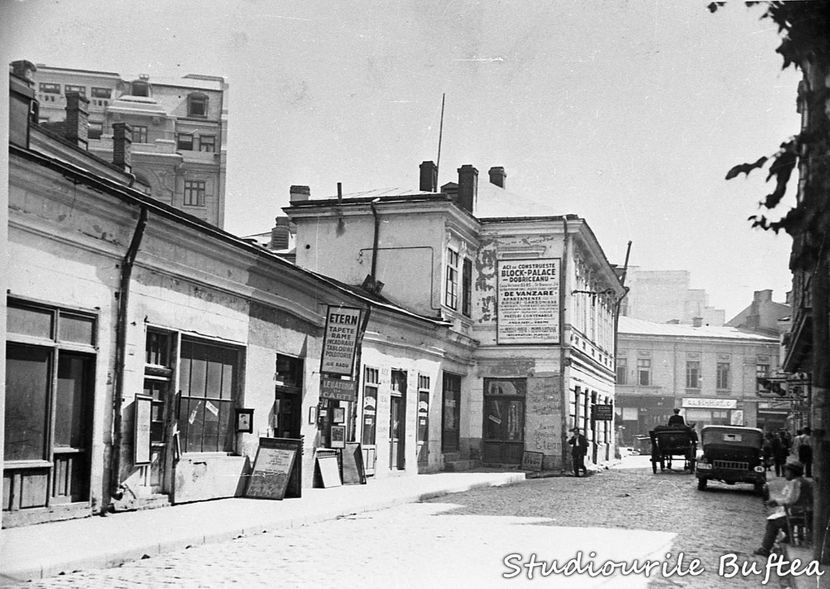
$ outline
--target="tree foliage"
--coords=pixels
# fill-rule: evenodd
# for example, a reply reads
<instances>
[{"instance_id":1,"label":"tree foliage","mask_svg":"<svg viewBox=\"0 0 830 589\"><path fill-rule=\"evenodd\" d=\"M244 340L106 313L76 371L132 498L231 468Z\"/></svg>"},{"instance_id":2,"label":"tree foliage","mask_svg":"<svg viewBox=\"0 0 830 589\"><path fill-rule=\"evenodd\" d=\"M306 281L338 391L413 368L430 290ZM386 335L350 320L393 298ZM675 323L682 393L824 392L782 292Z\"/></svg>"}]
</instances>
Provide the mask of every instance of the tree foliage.
<instances>
[{"instance_id":1,"label":"tree foliage","mask_svg":"<svg viewBox=\"0 0 830 589\"><path fill-rule=\"evenodd\" d=\"M773 189L759 204L761 208L770 211L778 206L786 194L789 181L794 171L799 169L801 187L795 206L775 221L763 214L752 215L749 219L753 226L776 232L783 230L794 238L792 269L808 269L814 265L819 256L826 255L825 236L830 235L830 135L830 10L830 0L808 1L746 2L747 6L764 8L760 19L772 21L777 27L781 41L776 50L783 59L782 70L792 67L802 71L803 80L799 87L799 104L807 119L800 132L784 141L774 155L762 157L753 162L736 165L727 172L726 180L761 169L768 165L767 181L773 183ZM726 2L713 2L708 5L710 12L716 12Z\"/></svg>"}]
</instances>

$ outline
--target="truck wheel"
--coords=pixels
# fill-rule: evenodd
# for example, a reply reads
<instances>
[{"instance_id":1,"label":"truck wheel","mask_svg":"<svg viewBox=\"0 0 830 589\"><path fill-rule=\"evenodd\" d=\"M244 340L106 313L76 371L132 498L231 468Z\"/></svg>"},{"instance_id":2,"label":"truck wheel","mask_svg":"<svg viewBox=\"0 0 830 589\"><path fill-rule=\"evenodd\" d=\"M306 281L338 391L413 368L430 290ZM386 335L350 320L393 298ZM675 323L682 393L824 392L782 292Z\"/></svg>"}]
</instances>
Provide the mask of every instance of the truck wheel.
<instances>
[{"instance_id":1,"label":"truck wheel","mask_svg":"<svg viewBox=\"0 0 830 589\"><path fill-rule=\"evenodd\" d=\"M698 482L697 486L698 490L704 491L707 487L707 479L703 478L698 478Z\"/></svg>"}]
</instances>

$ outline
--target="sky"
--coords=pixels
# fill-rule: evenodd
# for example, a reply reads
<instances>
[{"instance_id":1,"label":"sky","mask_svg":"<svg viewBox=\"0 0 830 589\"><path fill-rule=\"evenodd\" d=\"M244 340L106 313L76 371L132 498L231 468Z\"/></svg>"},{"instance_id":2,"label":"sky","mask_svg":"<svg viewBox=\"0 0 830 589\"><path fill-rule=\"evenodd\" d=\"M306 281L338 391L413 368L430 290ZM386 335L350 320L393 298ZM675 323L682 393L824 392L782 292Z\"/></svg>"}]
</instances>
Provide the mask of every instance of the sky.
<instances>
[{"instance_id":1,"label":"sky","mask_svg":"<svg viewBox=\"0 0 830 589\"><path fill-rule=\"evenodd\" d=\"M755 290L773 289L773 299L782 303L792 283L788 267L790 237L752 229L747 219L772 187L764 183L765 173L724 181L731 166L774 153L781 142L798 131L799 116L795 108L798 74L781 69L776 28L742 2L730 2L714 15L705 8L708 1L549 0L545 1L465 0L369 0L337 1L207 0L0 0L0 38L9 57L60 67L112 71L129 78L145 73L162 79L196 73L225 76L230 86L225 229L240 236L268 231L288 201L290 185L309 185L313 198L335 195L339 181L345 194L381 188L418 188L419 163L438 158L442 96L445 101L438 185L457 180L457 168L472 163L486 182L489 167L504 166L509 191L554 203L559 214L576 214L588 221L611 263L623 265L628 241L632 242L629 264L647 270L688 270L692 287L707 290L710 306L725 309L727 320L749 305Z\"/></svg>"}]
</instances>

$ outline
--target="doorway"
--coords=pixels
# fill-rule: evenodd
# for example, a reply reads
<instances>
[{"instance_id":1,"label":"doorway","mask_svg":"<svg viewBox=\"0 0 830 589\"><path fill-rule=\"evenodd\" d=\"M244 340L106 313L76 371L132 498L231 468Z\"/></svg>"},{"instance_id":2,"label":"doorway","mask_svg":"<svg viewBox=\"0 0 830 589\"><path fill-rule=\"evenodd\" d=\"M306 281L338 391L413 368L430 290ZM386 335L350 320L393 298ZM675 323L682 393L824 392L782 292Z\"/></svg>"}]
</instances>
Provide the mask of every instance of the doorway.
<instances>
[{"instance_id":1,"label":"doorway","mask_svg":"<svg viewBox=\"0 0 830 589\"><path fill-rule=\"evenodd\" d=\"M390 470L403 470L405 466L406 403L407 389L407 372L398 370L392 370L391 375L389 440L390 444Z\"/></svg>"},{"instance_id":2,"label":"doorway","mask_svg":"<svg viewBox=\"0 0 830 589\"><path fill-rule=\"evenodd\" d=\"M526 384L526 379L485 379L483 425L483 462L487 464L520 465L524 448L524 431Z\"/></svg>"}]
</instances>

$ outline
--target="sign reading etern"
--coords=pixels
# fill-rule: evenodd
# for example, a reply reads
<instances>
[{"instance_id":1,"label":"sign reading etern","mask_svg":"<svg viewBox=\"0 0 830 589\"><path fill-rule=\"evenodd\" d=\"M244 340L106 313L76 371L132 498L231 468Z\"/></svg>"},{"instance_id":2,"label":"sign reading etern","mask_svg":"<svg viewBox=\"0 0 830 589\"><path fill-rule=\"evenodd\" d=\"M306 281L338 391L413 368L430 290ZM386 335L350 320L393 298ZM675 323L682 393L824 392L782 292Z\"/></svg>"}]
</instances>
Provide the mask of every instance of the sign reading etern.
<instances>
[{"instance_id":1,"label":"sign reading etern","mask_svg":"<svg viewBox=\"0 0 830 589\"><path fill-rule=\"evenodd\" d=\"M321 363L321 372L330 374L351 375L360 328L361 310L357 308L339 307L329 306L327 312L327 316Z\"/></svg>"}]
</instances>

